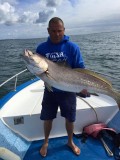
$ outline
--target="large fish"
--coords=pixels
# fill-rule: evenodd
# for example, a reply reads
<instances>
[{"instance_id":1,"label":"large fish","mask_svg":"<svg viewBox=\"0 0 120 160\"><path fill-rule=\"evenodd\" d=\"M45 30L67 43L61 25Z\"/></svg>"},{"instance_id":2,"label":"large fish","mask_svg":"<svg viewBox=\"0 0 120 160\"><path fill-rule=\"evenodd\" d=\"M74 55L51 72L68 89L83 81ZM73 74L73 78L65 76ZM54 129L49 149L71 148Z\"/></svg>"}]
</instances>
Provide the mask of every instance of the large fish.
<instances>
[{"instance_id":1,"label":"large fish","mask_svg":"<svg viewBox=\"0 0 120 160\"><path fill-rule=\"evenodd\" d=\"M96 73L86 69L73 69L69 67L63 65L63 66L57 63L53 62L42 56L37 54L33 54L31 51L27 50L26 49L24 53L22 56L24 60L29 71L40 78L42 80L49 86L65 91L68 91L78 93L83 89L85 89L89 91L90 92L100 93L108 95L114 98L116 101L120 109L120 93L113 89L112 84L107 80L101 76L97 74Z\"/></svg>"}]
</instances>

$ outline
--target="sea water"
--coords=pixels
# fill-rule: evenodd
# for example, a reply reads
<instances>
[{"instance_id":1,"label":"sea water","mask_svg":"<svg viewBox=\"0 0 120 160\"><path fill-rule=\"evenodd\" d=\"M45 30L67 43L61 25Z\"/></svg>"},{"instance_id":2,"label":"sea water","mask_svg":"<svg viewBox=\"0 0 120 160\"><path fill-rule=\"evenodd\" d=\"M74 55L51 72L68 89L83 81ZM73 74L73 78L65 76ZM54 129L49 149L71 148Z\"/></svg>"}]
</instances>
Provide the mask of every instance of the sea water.
<instances>
[{"instance_id":1,"label":"sea water","mask_svg":"<svg viewBox=\"0 0 120 160\"><path fill-rule=\"evenodd\" d=\"M110 32L106 33L99 33L80 35L74 35L70 36L71 40L79 45L86 67L87 68L94 71L99 72L102 74L107 74L106 78L108 78L112 83L114 88L115 88L120 91L120 32ZM15 74L25 69L26 67L20 55L24 52L25 48L33 51L34 53L39 43L46 41L47 38L38 38L36 39L18 39L0 40L0 84ZM12 89L14 88L14 83L15 79L5 86L3 86L0 90L0 98ZM17 85L19 85L23 83L30 78L32 78L32 73L31 75L28 71L26 74L23 74L19 76L18 80Z\"/></svg>"}]
</instances>

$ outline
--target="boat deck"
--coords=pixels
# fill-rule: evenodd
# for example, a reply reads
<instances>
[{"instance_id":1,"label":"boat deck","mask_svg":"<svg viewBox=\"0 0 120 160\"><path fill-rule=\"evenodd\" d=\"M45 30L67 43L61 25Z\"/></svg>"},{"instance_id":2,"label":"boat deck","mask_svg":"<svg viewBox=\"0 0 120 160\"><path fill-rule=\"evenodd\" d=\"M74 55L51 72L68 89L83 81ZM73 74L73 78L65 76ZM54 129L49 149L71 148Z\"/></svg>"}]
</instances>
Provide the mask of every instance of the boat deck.
<instances>
[{"instance_id":1,"label":"boat deck","mask_svg":"<svg viewBox=\"0 0 120 160\"><path fill-rule=\"evenodd\" d=\"M40 160L44 158L39 154L39 150L43 142L43 134L40 141L36 137L41 138L35 135L38 129L38 135L40 135L40 127L42 127L41 132L43 131L43 126L39 124L42 123L39 118L40 114L40 110L41 100L42 99L44 86L40 81L33 81L32 84L28 83L17 88L16 94L12 93L8 94L5 98L1 100L1 106L5 106L1 110L0 114L1 118L0 123L0 146L8 149L20 157L21 160ZM48 160L61 160L65 158L69 160L114 160L114 157L109 157L106 152L100 140L95 139L91 138L91 137L87 139L86 143L82 143L81 140L74 137L75 144L79 146L81 150L80 156L76 156L67 145L67 139L66 132L65 128L62 128L64 123L64 119L62 120L59 111L58 116L54 124L52 131L52 135L49 142L48 155L43 159ZM75 130L74 130L76 134L80 133L85 125L91 123L95 123L98 117L99 122L104 122L114 129L118 132L120 132L120 112L118 109L116 102L112 99L106 96L101 95L97 96L90 95L92 96L89 98L81 99L77 98L77 117L75 125ZM13 120L18 116L22 116L24 119L24 125L20 124L15 126ZM19 130L21 131L27 130L28 141L23 138L17 134ZM18 100L22 97L26 98L25 99L24 103ZM94 107L95 111L90 107L87 103ZM32 134L32 138L29 137L29 133ZM96 118L95 112L98 114ZM25 88L24 93L22 88ZM38 119L33 119L36 117ZM33 100L36 99L36 102ZM27 84L31 84L30 86ZM14 129L11 127L15 127ZM32 140L33 142L29 141ZM7 100L10 99L10 101Z\"/></svg>"},{"instance_id":2,"label":"boat deck","mask_svg":"<svg viewBox=\"0 0 120 160\"><path fill-rule=\"evenodd\" d=\"M36 141L30 142L27 141L16 134L3 124L3 123L0 119L0 147L4 147L10 150L16 154L22 159L20 160L43 160L41 159L50 160L61 160L65 158L69 160L89 160L87 159L94 160L114 160L114 157L112 157L108 156L100 140L94 139L90 137L87 139L85 143L82 143L81 139L74 137L74 140L75 144L79 146L81 150L81 152L80 156L76 156L69 148L66 144L67 142L67 136L65 136L57 138L51 138L49 142L48 153L48 155L44 158L39 154L39 150L43 142L43 140ZM108 125L109 127L113 127L118 132L120 132L120 110L115 116L109 123Z\"/></svg>"},{"instance_id":3,"label":"boat deck","mask_svg":"<svg viewBox=\"0 0 120 160\"><path fill-rule=\"evenodd\" d=\"M76 156L68 146L66 145L67 141L67 137L63 137L59 138L56 138L50 139L48 150L48 154L44 159L47 160L61 160L65 159L70 160L89 160L87 159L94 160L106 160L111 159L109 160L114 160L114 158L113 157L109 157L106 153L106 152L103 147L100 140L97 140L92 138L88 138L86 142L84 143L81 142L81 139L74 138L74 143L75 141L76 145L80 147L81 151L81 152L80 156ZM33 142L25 156L24 160L31 160L33 159L38 160L43 159L40 155L39 152L39 150L42 144L42 141L36 141L38 142Z\"/></svg>"},{"instance_id":4,"label":"boat deck","mask_svg":"<svg viewBox=\"0 0 120 160\"><path fill-rule=\"evenodd\" d=\"M0 121L0 131L4 131L0 133L0 146L3 147L4 147L10 150L19 156L20 156L21 160L43 160L41 159L50 160L61 160L65 158L69 160L89 160L87 159L94 160L114 160L114 157L112 157L108 156L100 140L94 139L90 137L89 137L84 144L81 140L75 137L74 136L74 140L75 144L79 146L81 150L81 152L80 156L76 156L66 144L67 142L67 137L65 136L58 138L51 138L49 142L48 153L48 155L44 158L39 154L39 150L43 142L43 140L28 142L20 137L14 133L8 128Z\"/></svg>"}]
</instances>

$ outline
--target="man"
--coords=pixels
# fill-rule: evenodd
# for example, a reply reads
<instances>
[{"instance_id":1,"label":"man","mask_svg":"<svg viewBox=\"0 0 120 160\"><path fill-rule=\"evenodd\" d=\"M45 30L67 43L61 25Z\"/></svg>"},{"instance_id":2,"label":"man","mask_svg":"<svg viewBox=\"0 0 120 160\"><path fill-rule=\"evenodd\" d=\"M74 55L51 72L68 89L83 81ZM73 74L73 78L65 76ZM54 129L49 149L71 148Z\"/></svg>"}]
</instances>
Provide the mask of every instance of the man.
<instances>
[{"instance_id":1,"label":"man","mask_svg":"<svg viewBox=\"0 0 120 160\"><path fill-rule=\"evenodd\" d=\"M59 105L61 110L61 114L65 119L66 123L66 128L68 136L68 142L67 144L77 156L78 155L80 154L80 149L74 144L73 139L73 134L74 124L76 112L76 94L74 93L61 91L55 88L53 88L53 92L51 92L45 87L44 95L42 103L41 120L44 120L44 131L45 137L44 142L40 150L40 154L44 157L47 155L47 151L49 138L50 132L52 128L52 122L55 117L56 119L56 116L58 107ZM83 60L80 51L79 47L74 43L70 41L68 36L64 35L65 30L63 21L59 18L57 17L53 17L49 22L48 28L48 32L49 36L47 41L42 43L37 47L36 51L37 53L42 55L55 62L66 62L70 67L75 68L85 68Z\"/></svg>"}]
</instances>

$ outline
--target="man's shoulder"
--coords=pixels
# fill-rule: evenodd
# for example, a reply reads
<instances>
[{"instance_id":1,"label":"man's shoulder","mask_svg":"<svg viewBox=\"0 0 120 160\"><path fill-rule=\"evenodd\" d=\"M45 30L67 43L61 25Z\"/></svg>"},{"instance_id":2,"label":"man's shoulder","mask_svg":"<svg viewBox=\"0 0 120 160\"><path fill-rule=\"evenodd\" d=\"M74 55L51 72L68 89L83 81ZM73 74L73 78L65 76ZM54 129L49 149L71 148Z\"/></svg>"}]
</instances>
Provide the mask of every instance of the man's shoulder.
<instances>
[{"instance_id":1,"label":"man's shoulder","mask_svg":"<svg viewBox=\"0 0 120 160\"><path fill-rule=\"evenodd\" d=\"M78 46L76 43L70 40L66 42L69 43L67 44L74 46Z\"/></svg>"},{"instance_id":2,"label":"man's shoulder","mask_svg":"<svg viewBox=\"0 0 120 160\"><path fill-rule=\"evenodd\" d=\"M45 49L46 51L47 46L47 42L43 42L39 44L36 49L36 53L42 53Z\"/></svg>"},{"instance_id":3,"label":"man's shoulder","mask_svg":"<svg viewBox=\"0 0 120 160\"><path fill-rule=\"evenodd\" d=\"M37 47L37 51L38 50L46 48L47 44L46 40L45 42L40 43Z\"/></svg>"},{"instance_id":4,"label":"man's shoulder","mask_svg":"<svg viewBox=\"0 0 120 160\"><path fill-rule=\"evenodd\" d=\"M69 45L73 46L77 46L77 44L70 39L72 38L66 35L64 35L64 37L63 42L67 43Z\"/></svg>"},{"instance_id":5,"label":"man's shoulder","mask_svg":"<svg viewBox=\"0 0 120 160\"><path fill-rule=\"evenodd\" d=\"M66 43L68 47L75 49L80 47L74 42L72 41L67 41L67 43Z\"/></svg>"},{"instance_id":6,"label":"man's shoulder","mask_svg":"<svg viewBox=\"0 0 120 160\"><path fill-rule=\"evenodd\" d=\"M39 47L43 47L47 45L47 41L43 41L45 42L41 42L38 46Z\"/></svg>"}]
</instances>

